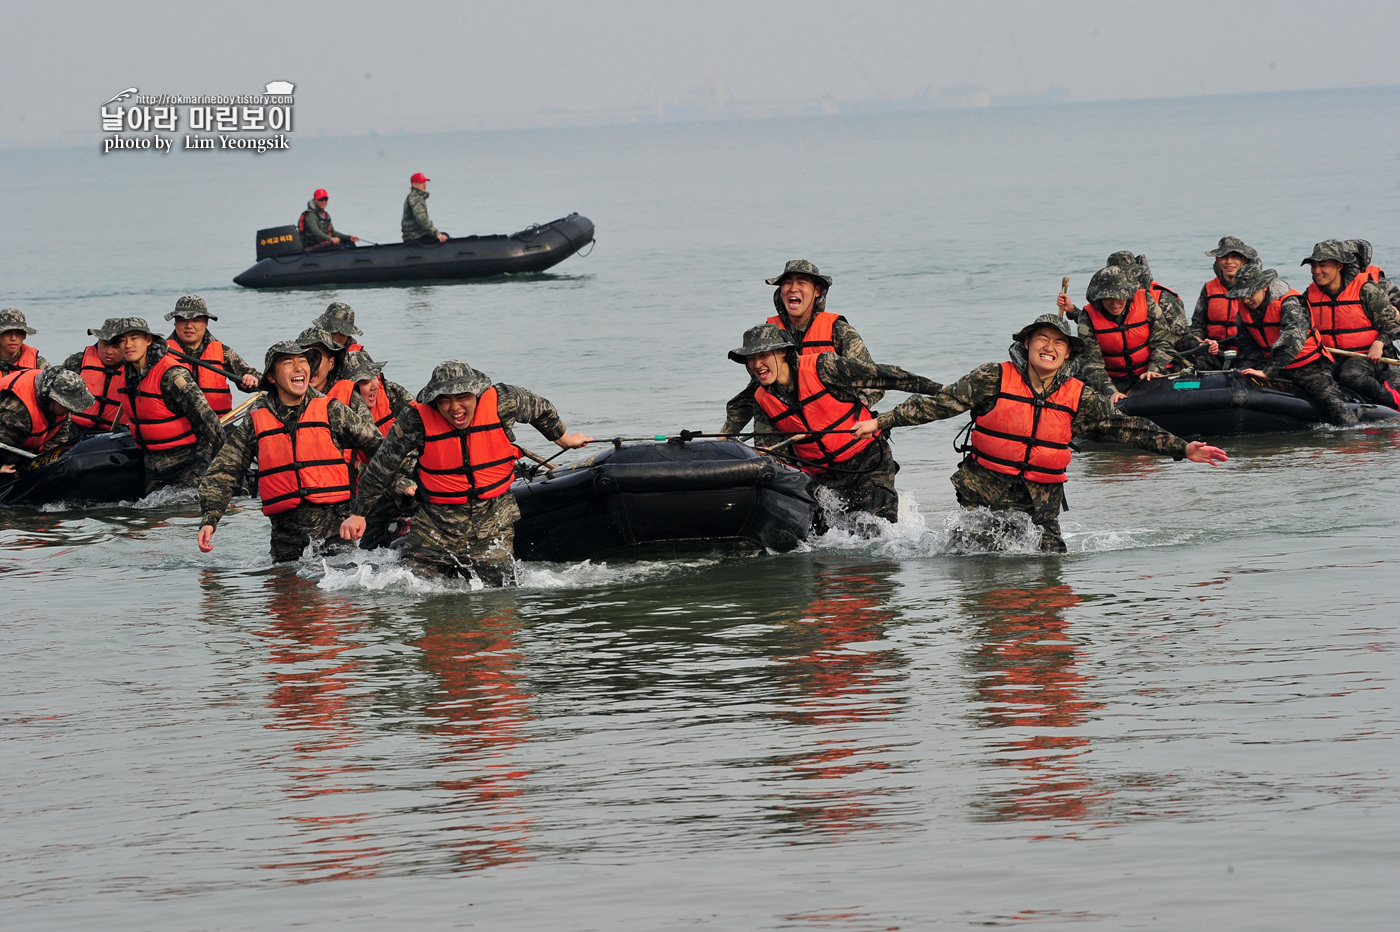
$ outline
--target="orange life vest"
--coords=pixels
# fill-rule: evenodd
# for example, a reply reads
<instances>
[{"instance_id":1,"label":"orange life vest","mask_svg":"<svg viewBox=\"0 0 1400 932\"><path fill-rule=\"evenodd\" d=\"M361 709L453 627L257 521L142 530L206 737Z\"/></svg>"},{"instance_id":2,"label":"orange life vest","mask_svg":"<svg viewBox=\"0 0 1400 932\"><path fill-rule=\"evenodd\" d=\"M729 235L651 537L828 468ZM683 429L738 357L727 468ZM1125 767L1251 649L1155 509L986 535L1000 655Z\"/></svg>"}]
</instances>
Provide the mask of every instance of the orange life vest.
<instances>
[{"instance_id":1,"label":"orange life vest","mask_svg":"<svg viewBox=\"0 0 1400 932\"><path fill-rule=\"evenodd\" d=\"M387 436L395 421L396 417L387 399L387 391L382 376L375 376L379 384L379 388L374 405L370 407L370 414L382 436ZM362 464L368 463L371 457L363 452L357 452L356 456L358 461Z\"/></svg>"},{"instance_id":2,"label":"orange life vest","mask_svg":"<svg viewBox=\"0 0 1400 932\"><path fill-rule=\"evenodd\" d=\"M175 363L195 374L197 383L213 411L220 415L226 414L232 410L232 392L225 377L203 366L175 357ZM211 339L199 359L226 369L228 365L222 342ZM172 335L167 341L181 352L187 352Z\"/></svg>"},{"instance_id":3,"label":"orange life vest","mask_svg":"<svg viewBox=\"0 0 1400 932\"><path fill-rule=\"evenodd\" d=\"M20 351L14 362L8 364L11 370L36 370L38 367L38 353L34 346L22 343Z\"/></svg>"},{"instance_id":4,"label":"orange life vest","mask_svg":"<svg viewBox=\"0 0 1400 932\"><path fill-rule=\"evenodd\" d=\"M124 388L122 406L137 444L144 449L163 450L195 445L198 439L191 423L184 415L173 412L165 403L161 389L161 380L172 367L178 367L175 358L167 353L152 365L144 377L134 386L128 381Z\"/></svg>"},{"instance_id":5,"label":"orange life vest","mask_svg":"<svg viewBox=\"0 0 1400 932\"><path fill-rule=\"evenodd\" d=\"M1379 268L1372 266L1360 272L1335 297L1330 297L1314 283L1309 285L1305 294L1305 301L1310 311L1312 322L1325 346L1359 352L1366 352L1374 342L1381 339L1374 323L1364 310L1360 294L1363 285L1384 276Z\"/></svg>"},{"instance_id":6,"label":"orange life vest","mask_svg":"<svg viewBox=\"0 0 1400 932\"><path fill-rule=\"evenodd\" d=\"M506 493L514 476L514 466L521 453L508 439L498 413L496 388L491 387L480 395L470 425L462 431L455 430L433 405L411 402L422 418L426 435L417 470L418 483L429 503L451 505L494 498Z\"/></svg>"},{"instance_id":7,"label":"orange life vest","mask_svg":"<svg viewBox=\"0 0 1400 932\"><path fill-rule=\"evenodd\" d=\"M355 383L345 379L341 379L328 387L324 393L327 397L335 399L348 406L350 405L355 392Z\"/></svg>"},{"instance_id":8,"label":"orange life vest","mask_svg":"<svg viewBox=\"0 0 1400 932\"><path fill-rule=\"evenodd\" d=\"M80 413L71 414L73 422L80 427L107 429L115 423L117 413L121 408L121 397L125 387L124 367L119 363L113 370L102 366L95 344L85 348L82 360L80 374L90 392L96 400L93 406Z\"/></svg>"},{"instance_id":9,"label":"orange life vest","mask_svg":"<svg viewBox=\"0 0 1400 932\"><path fill-rule=\"evenodd\" d=\"M1091 302L1083 308L1090 319L1104 359L1105 368L1109 376L1116 379L1124 378L1131 374L1140 376L1147 371L1150 354L1149 344L1150 334L1146 290L1139 289L1127 307L1121 320L1116 320L1103 313Z\"/></svg>"},{"instance_id":10,"label":"orange life vest","mask_svg":"<svg viewBox=\"0 0 1400 932\"><path fill-rule=\"evenodd\" d=\"M345 351L348 352L363 351L364 347L360 343L354 342L352 337L352 341L345 347Z\"/></svg>"},{"instance_id":11,"label":"orange life vest","mask_svg":"<svg viewBox=\"0 0 1400 932\"><path fill-rule=\"evenodd\" d=\"M800 355L814 355L824 352L835 351L834 338L834 324L840 315L829 312L821 312L814 315L807 329L800 338L794 336ZM781 316L775 315L767 318L767 323L787 329Z\"/></svg>"},{"instance_id":12,"label":"orange life vest","mask_svg":"<svg viewBox=\"0 0 1400 932\"><path fill-rule=\"evenodd\" d=\"M321 396L307 400L294 429L287 427L267 407L256 407L251 414L257 444L257 485L264 515L274 515L291 510L303 503L323 504L347 501L351 495L350 475L343 451L335 445L328 420L329 397Z\"/></svg>"},{"instance_id":13,"label":"orange life vest","mask_svg":"<svg viewBox=\"0 0 1400 932\"><path fill-rule=\"evenodd\" d=\"M1218 276L1208 281L1205 287L1206 299L1206 334L1208 339L1219 341L1234 338L1237 334L1237 320L1241 307L1240 300L1226 297L1229 289L1220 280Z\"/></svg>"},{"instance_id":14,"label":"orange life vest","mask_svg":"<svg viewBox=\"0 0 1400 932\"><path fill-rule=\"evenodd\" d=\"M1238 323L1240 328L1246 331L1264 351L1266 355L1270 355L1272 346L1279 338L1282 303L1287 297L1300 295L1296 290L1290 289L1285 295L1267 305L1261 318L1257 318L1247 306L1242 308ZM1285 369L1299 368L1324 357L1331 358L1326 352L1314 326L1293 361L1284 366Z\"/></svg>"},{"instance_id":15,"label":"orange life vest","mask_svg":"<svg viewBox=\"0 0 1400 932\"><path fill-rule=\"evenodd\" d=\"M39 402L35 385L40 372L34 369L22 369L0 376L0 392L11 392L25 405L30 419L30 431L20 442L20 446L29 451L41 451L44 445L63 426L63 417L51 423L43 405Z\"/></svg>"},{"instance_id":16,"label":"orange life vest","mask_svg":"<svg viewBox=\"0 0 1400 932\"><path fill-rule=\"evenodd\" d=\"M991 411L975 418L970 440L974 459L989 470L1041 483L1064 483L1071 456L1072 422L1078 410L1084 382L1070 377L1051 395L1042 399L1035 396L1025 378L1014 363L1002 362L1001 384Z\"/></svg>"},{"instance_id":17,"label":"orange life vest","mask_svg":"<svg viewBox=\"0 0 1400 932\"><path fill-rule=\"evenodd\" d=\"M1163 293L1169 294L1179 299L1179 294L1155 281L1152 281L1148 289L1153 299L1160 305Z\"/></svg>"},{"instance_id":18,"label":"orange life vest","mask_svg":"<svg viewBox=\"0 0 1400 932\"><path fill-rule=\"evenodd\" d=\"M874 441L874 437L856 439L851 434L819 432L852 429L856 422L873 418L869 410L863 403L840 401L832 395L817 373L817 355L802 355L797 360L797 404L794 408L762 386L755 391L755 399L777 429L795 432L818 432L814 436L791 444L794 454L803 461L802 470L812 474L824 473L827 467L849 460Z\"/></svg>"}]
</instances>

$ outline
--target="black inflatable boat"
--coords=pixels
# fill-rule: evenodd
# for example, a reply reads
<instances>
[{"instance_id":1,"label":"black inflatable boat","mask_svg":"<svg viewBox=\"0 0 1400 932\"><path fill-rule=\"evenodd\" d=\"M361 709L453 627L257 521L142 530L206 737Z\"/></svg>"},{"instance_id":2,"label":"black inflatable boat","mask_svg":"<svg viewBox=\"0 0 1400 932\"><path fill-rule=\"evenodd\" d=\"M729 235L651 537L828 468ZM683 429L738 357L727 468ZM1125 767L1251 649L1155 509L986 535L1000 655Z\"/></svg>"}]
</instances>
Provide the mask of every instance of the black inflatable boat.
<instances>
[{"instance_id":1,"label":"black inflatable boat","mask_svg":"<svg viewBox=\"0 0 1400 932\"><path fill-rule=\"evenodd\" d=\"M621 556L659 555L710 550L791 550L810 532L815 505L804 474L735 441L698 440L617 446L533 480L511 487L523 515L515 530L515 552L519 559L562 562Z\"/></svg>"},{"instance_id":2,"label":"black inflatable boat","mask_svg":"<svg viewBox=\"0 0 1400 932\"><path fill-rule=\"evenodd\" d=\"M41 505L59 501L75 503L108 503L140 499L144 485L144 469L143 458L130 434L122 431L89 435L70 447L49 453L20 467L13 479L0 485L0 504Z\"/></svg>"},{"instance_id":3,"label":"black inflatable boat","mask_svg":"<svg viewBox=\"0 0 1400 932\"><path fill-rule=\"evenodd\" d=\"M1322 412L1288 383L1247 376L1235 371L1199 372L1189 370L1181 375L1139 382L1117 407L1122 413L1150 419L1165 429L1186 439L1216 438L1236 435L1300 431L1326 419ZM1351 407L1362 422L1386 421L1400 417L1400 413L1390 408L1353 401Z\"/></svg>"},{"instance_id":4,"label":"black inflatable boat","mask_svg":"<svg viewBox=\"0 0 1400 932\"><path fill-rule=\"evenodd\" d=\"M236 284L251 288L274 288L482 278L504 274L540 272L558 264L593 241L594 225L588 218L575 214L509 235L467 236L429 245L393 244L349 248L325 247L305 252L295 226L258 231L258 262L233 279Z\"/></svg>"}]
</instances>

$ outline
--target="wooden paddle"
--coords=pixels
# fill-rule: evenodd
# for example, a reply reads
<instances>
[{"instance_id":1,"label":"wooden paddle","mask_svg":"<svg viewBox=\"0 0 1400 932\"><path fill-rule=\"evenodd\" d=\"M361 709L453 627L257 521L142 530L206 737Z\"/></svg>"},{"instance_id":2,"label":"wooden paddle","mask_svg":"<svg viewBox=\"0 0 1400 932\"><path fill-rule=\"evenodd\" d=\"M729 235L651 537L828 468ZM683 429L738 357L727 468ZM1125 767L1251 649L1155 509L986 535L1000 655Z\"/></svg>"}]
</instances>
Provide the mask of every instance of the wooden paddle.
<instances>
[{"instance_id":1,"label":"wooden paddle","mask_svg":"<svg viewBox=\"0 0 1400 932\"><path fill-rule=\"evenodd\" d=\"M1339 355L1344 357L1363 358L1367 358L1366 354L1352 351L1330 347L1326 350L1334 355ZM1380 363L1400 366L1400 360L1381 356Z\"/></svg>"},{"instance_id":2,"label":"wooden paddle","mask_svg":"<svg viewBox=\"0 0 1400 932\"><path fill-rule=\"evenodd\" d=\"M220 423L226 426L236 420L248 410L255 403L264 396L262 392L261 391L249 398L226 414L220 417Z\"/></svg>"},{"instance_id":3,"label":"wooden paddle","mask_svg":"<svg viewBox=\"0 0 1400 932\"><path fill-rule=\"evenodd\" d=\"M0 443L0 449L26 458L32 460L37 458L38 454L16 447L4 443Z\"/></svg>"},{"instance_id":4,"label":"wooden paddle","mask_svg":"<svg viewBox=\"0 0 1400 932\"><path fill-rule=\"evenodd\" d=\"M1069 280L1069 276L1064 276L1062 279L1062 286L1060 294L1062 295L1066 295L1068 290ZM1059 308L1059 315L1062 319L1065 314L1064 308Z\"/></svg>"}]
</instances>

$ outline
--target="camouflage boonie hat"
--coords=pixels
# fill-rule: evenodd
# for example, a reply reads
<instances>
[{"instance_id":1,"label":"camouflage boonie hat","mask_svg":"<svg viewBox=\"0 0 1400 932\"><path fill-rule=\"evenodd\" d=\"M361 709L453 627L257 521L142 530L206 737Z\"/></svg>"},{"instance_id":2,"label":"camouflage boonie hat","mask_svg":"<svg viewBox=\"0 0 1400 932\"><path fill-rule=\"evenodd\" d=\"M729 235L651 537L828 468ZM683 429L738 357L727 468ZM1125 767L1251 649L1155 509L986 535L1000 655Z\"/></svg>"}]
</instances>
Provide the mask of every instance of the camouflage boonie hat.
<instances>
[{"instance_id":1,"label":"camouflage boonie hat","mask_svg":"<svg viewBox=\"0 0 1400 932\"><path fill-rule=\"evenodd\" d=\"M117 328L123 319L119 318L107 318L100 328L89 328L87 331L88 335L95 337L105 342L111 343L118 334Z\"/></svg>"},{"instance_id":2,"label":"camouflage boonie hat","mask_svg":"<svg viewBox=\"0 0 1400 932\"><path fill-rule=\"evenodd\" d=\"M108 330L112 335L108 342L131 332L139 332L147 334L153 338L159 337L149 326L145 319L136 317L108 319L104 324L104 329Z\"/></svg>"},{"instance_id":3,"label":"camouflage boonie hat","mask_svg":"<svg viewBox=\"0 0 1400 932\"><path fill-rule=\"evenodd\" d=\"M373 360L369 353L362 351L352 351L347 354L341 372L341 378L356 382L371 380L379 375L384 368L384 364Z\"/></svg>"},{"instance_id":4,"label":"camouflage boonie hat","mask_svg":"<svg viewBox=\"0 0 1400 932\"><path fill-rule=\"evenodd\" d=\"M1220 258L1231 253L1235 253L1245 258L1246 262L1256 262L1259 258L1256 250L1246 245L1241 239L1231 236L1225 236L1220 239L1216 249L1204 252L1207 257Z\"/></svg>"},{"instance_id":5,"label":"camouflage boonie hat","mask_svg":"<svg viewBox=\"0 0 1400 932\"><path fill-rule=\"evenodd\" d=\"M740 364L746 364L747 356L778 350L790 350L796 347L791 335L787 330L772 324L765 323L751 328L744 333L742 346L728 352L728 358Z\"/></svg>"},{"instance_id":6,"label":"camouflage boonie hat","mask_svg":"<svg viewBox=\"0 0 1400 932\"><path fill-rule=\"evenodd\" d=\"M1261 290L1266 288L1279 278L1276 270L1263 268L1261 264L1249 263L1242 267L1236 274L1234 282L1225 295L1230 299L1242 299L1248 297Z\"/></svg>"},{"instance_id":7,"label":"camouflage boonie hat","mask_svg":"<svg viewBox=\"0 0 1400 932\"><path fill-rule=\"evenodd\" d=\"M831 277L821 274L817 266L805 259L794 259L788 261L782 273L778 276L764 280L769 285L778 285L782 280L790 275L799 275L818 280L828 289L832 283Z\"/></svg>"},{"instance_id":8,"label":"camouflage boonie hat","mask_svg":"<svg viewBox=\"0 0 1400 932\"><path fill-rule=\"evenodd\" d=\"M350 336L361 336L362 332L355 324L355 313L353 308L344 302L331 302L326 311L313 321L313 325L330 332Z\"/></svg>"},{"instance_id":9,"label":"camouflage boonie hat","mask_svg":"<svg viewBox=\"0 0 1400 932\"><path fill-rule=\"evenodd\" d=\"M259 389L263 391L272 391L275 387L271 377L273 368L278 357L285 357L306 356L306 349L297 342L284 340L272 345L265 354L264 367L264 373L259 383Z\"/></svg>"},{"instance_id":10,"label":"camouflage boonie hat","mask_svg":"<svg viewBox=\"0 0 1400 932\"><path fill-rule=\"evenodd\" d=\"M1129 250L1122 250L1112 253L1105 262L1105 266L1113 266L1126 267L1137 263L1137 258L1136 254Z\"/></svg>"},{"instance_id":11,"label":"camouflage boonie hat","mask_svg":"<svg viewBox=\"0 0 1400 932\"><path fill-rule=\"evenodd\" d=\"M1109 265L1094 274L1086 290L1086 301L1096 301L1107 298L1112 299L1131 300L1140 288L1136 280L1136 272L1113 265Z\"/></svg>"},{"instance_id":12,"label":"camouflage boonie hat","mask_svg":"<svg viewBox=\"0 0 1400 932\"><path fill-rule=\"evenodd\" d=\"M1054 328L1068 339L1071 357L1083 352L1085 348L1085 342L1070 331L1069 322L1056 314L1043 314L1013 335L1013 340L1025 346L1031 335L1039 328L1048 326Z\"/></svg>"},{"instance_id":13,"label":"camouflage boonie hat","mask_svg":"<svg viewBox=\"0 0 1400 932\"><path fill-rule=\"evenodd\" d=\"M1345 265L1354 259L1346 244L1337 240L1325 240L1314 245L1311 255L1303 260L1299 265L1310 265L1317 262L1330 260Z\"/></svg>"},{"instance_id":14,"label":"camouflage boonie hat","mask_svg":"<svg viewBox=\"0 0 1400 932\"><path fill-rule=\"evenodd\" d=\"M21 330L30 335L34 335L38 331L28 325L24 314L16 308L6 308L0 311L0 333L16 330Z\"/></svg>"},{"instance_id":15,"label":"camouflage boonie hat","mask_svg":"<svg viewBox=\"0 0 1400 932\"><path fill-rule=\"evenodd\" d=\"M451 360L440 364L434 370L427 385L417 394L416 399L420 404L429 404L442 395L453 395L469 393L478 396L491 387L491 381L489 377L464 362Z\"/></svg>"},{"instance_id":16,"label":"camouflage boonie hat","mask_svg":"<svg viewBox=\"0 0 1400 932\"><path fill-rule=\"evenodd\" d=\"M201 317L206 317L211 320L218 321L217 317L209 313L206 303L203 298L197 295L185 295L177 299L175 309L164 316L164 320L183 319L197 319Z\"/></svg>"},{"instance_id":17,"label":"camouflage boonie hat","mask_svg":"<svg viewBox=\"0 0 1400 932\"><path fill-rule=\"evenodd\" d=\"M344 347L336 343L329 332L319 326L313 325L300 333L295 341L304 349L313 348L323 348L333 353L339 353L345 351Z\"/></svg>"},{"instance_id":18,"label":"camouflage boonie hat","mask_svg":"<svg viewBox=\"0 0 1400 932\"><path fill-rule=\"evenodd\" d=\"M55 401L72 412L83 412L97 403L79 374L60 367L53 367L42 371L36 379L35 388L36 395Z\"/></svg>"}]
</instances>

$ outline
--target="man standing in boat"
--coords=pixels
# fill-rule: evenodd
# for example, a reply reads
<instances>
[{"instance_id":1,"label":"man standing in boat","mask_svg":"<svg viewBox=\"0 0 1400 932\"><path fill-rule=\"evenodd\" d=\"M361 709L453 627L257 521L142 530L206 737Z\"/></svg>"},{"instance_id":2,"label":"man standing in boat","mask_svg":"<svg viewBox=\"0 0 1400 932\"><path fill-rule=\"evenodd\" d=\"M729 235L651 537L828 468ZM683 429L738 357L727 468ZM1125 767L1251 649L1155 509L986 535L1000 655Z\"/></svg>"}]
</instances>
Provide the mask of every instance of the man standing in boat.
<instances>
[{"instance_id":1,"label":"man standing in boat","mask_svg":"<svg viewBox=\"0 0 1400 932\"><path fill-rule=\"evenodd\" d=\"M1211 464L1228 459L1223 450L1201 442L1188 443L1145 419L1121 414L1092 386L1071 375L1067 363L1090 347L1088 342L1070 334L1068 321L1056 315L1042 315L1014 335L1007 362L986 364L931 395L912 397L874 422L857 424L857 436L870 436L875 430L926 423L970 411L973 416L966 456L951 479L962 507L1027 513L1042 532L1041 549L1046 552L1066 552L1057 516L1064 507L1064 485L1073 436L1093 432L1149 452Z\"/></svg>"},{"instance_id":2,"label":"man standing in boat","mask_svg":"<svg viewBox=\"0 0 1400 932\"><path fill-rule=\"evenodd\" d=\"M861 399L861 393L876 390L932 393L942 388L941 384L897 367L839 355L831 351L802 355L790 332L770 322L746 330L742 346L729 352L729 359L744 365L757 385L754 396L755 445L771 446L788 441L795 464L810 476L813 485L831 490L847 510L864 512L891 522L898 520L898 495L893 482L899 467L892 454L887 437L872 430L860 437L853 433L861 422L874 425L874 416Z\"/></svg>"},{"instance_id":3,"label":"man standing in boat","mask_svg":"<svg viewBox=\"0 0 1400 932\"><path fill-rule=\"evenodd\" d=\"M359 237L343 233L335 229L332 221L326 209L328 202L328 192L324 189L317 189L299 219L298 227L303 239L304 246L308 251L320 247L338 246L353 247L359 241Z\"/></svg>"},{"instance_id":4,"label":"man standing in boat","mask_svg":"<svg viewBox=\"0 0 1400 932\"><path fill-rule=\"evenodd\" d=\"M38 455L68 445L77 439L75 426L71 422L69 414L84 411L93 405L93 399L80 376L65 368L40 370L28 369L16 370L0 377L0 443ZM0 449L0 475L14 474L17 463L27 462L30 458Z\"/></svg>"},{"instance_id":5,"label":"man standing in boat","mask_svg":"<svg viewBox=\"0 0 1400 932\"><path fill-rule=\"evenodd\" d=\"M447 575L475 575L488 585L504 585L514 578L513 537L520 510L509 491L520 450L513 444L513 425L527 422L562 449L578 449L594 439L581 433L567 433L553 403L521 387L496 382L461 361L447 361L438 366L416 400L398 416L379 450L363 472L350 514L341 527L342 538L359 541L366 531L366 517L391 491L408 458L416 455L416 491L421 504L403 541L405 558L422 569Z\"/></svg>"},{"instance_id":6,"label":"man standing in boat","mask_svg":"<svg viewBox=\"0 0 1400 932\"><path fill-rule=\"evenodd\" d=\"M1276 271L1251 263L1238 271L1227 296L1241 302L1238 324L1240 332L1238 365L1243 374L1264 378L1284 378L1292 382L1323 411L1329 422L1338 425L1356 424L1358 420L1341 395L1333 379L1331 361L1299 293L1278 278Z\"/></svg>"},{"instance_id":7,"label":"man standing in boat","mask_svg":"<svg viewBox=\"0 0 1400 932\"><path fill-rule=\"evenodd\" d=\"M1200 370L1220 370L1226 367L1222 354L1222 342L1235 340L1237 333L1236 323L1240 310L1240 300L1227 297L1238 271L1247 264L1259 264L1258 252L1237 237L1225 236L1220 239L1217 248L1204 254L1214 258L1213 269L1214 277L1203 285L1195 305L1189 331L1197 341L1205 344L1205 350L1194 355L1193 366Z\"/></svg>"},{"instance_id":8,"label":"man standing in boat","mask_svg":"<svg viewBox=\"0 0 1400 932\"><path fill-rule=\"evenodd\" d=\"M235 350L215 338L208 330L209 321L219 319L208 311L206 303L199 295L184 295L178 299L174 310L164 316L167 321L174 321L172 334L167 338L167 344L189 356L197 358L239 376L239 388L244 392L257 391L262 374L246 363ZM232 410L232 395L227 377L208 368L176 357L176 362L194 374L198 385L215 413L222 416Z\"/></svg>"},{"instance_id":9,"label":"man standing in boat","mask_svg":"<svg viewBox=\"0 0 1400 932\"><path fill-rule=\"evenodd\" d=\"M50 365L34 348L26 343L27 337L36 334L37 330L28 325L24 314L16 308L6 308L0 311L0 376L18 370L33 369L38 370L47 369Z\"/></svg>"},{"instance_id":10,"label":"man standing in boat","mask_svg":"<svg viewBox=\"0 0 1400 932\"><path fill-rule=\"evenodd\" d=\"M1086 306L1079 310L1065 294L1058 295L1057 304L1062 311L1077 321L1081 335L1087 331L1096 339L1086 342L1082 359L1075 359L1080 377L1115 404L1139 381L1163 377L1170 363L1170 330L1155 299L1139 285L1136 273L1111 264L1094 274L1086 291Z\"/></svg>"},{"instance_id":11,"label":"man standing in boat","mask_svg":"<svg viewBox=\"0 0 1400 932\"><path fill-rule=\"evenodd\" d=\"M146 481L143 495L168 485L194 485L224 441L223 426L189 371L179 365L168 351L167 342L152 331L143 318L119 318L112 329L123 350L125 387L122 402L123 414L143 455Z\"/></svg>"},{"instance_id":12,"label":"man standing in boat","mask_svg":"<svg viewBox=\"0 0 1400 932\"><path fill-rule=\"evenodd\" d=\"M83 380L95 400L92 406L72 416L73 423L80 429L104 431L112 429L118 420L125 385L122 348L115 339L114 328L120 323L120 319L107 319L101 328L88 330L88 335L96 337L95 343L71 355L64 362L62 367L78 374Z\"/></svg>"},{"instance_id":13,"label":"man standing in boat","mask_svg":"<svg viewBox=\"0 0 1400 932\"><path fill-rule=\"evenodd\" d=\"M873 360L862 338L843 316L826 311L825 305L832 278L822 274L814 264L804 259L789 260L780 276L766 280L766 284L777 286L772 298L777 313L766 321L791 333L800 355L830 352L869 363ZM747 387L727 403L725 421L720 433L735 434L743 430L755 414L754 393L759 384L751 378ZM861 401L871 409L884 396L881 390L867 390L860 393Z\"/></svg>"},{"instance_id":14,"label":"man standing in boat","mask_svg":"<svg viewBox=\"0 0 1400 932\"><path fill-rule=\"evenodd\" d=\"M403 242L430 245L447 241L448 235L439 231L430 220L426 206L426 201L429 196L426 186L430 179L420 172L411 176L411 189L405 200L401 229Z\"/></svg>"},{"instance_id":15,"label":"man standing in boat","mask_svg":"<svg viewBox=\"0 0 1400 932\"><path fill-rule=\"evenodd\" d=\"M1400 316L1388 299L1383 271L1370 264L1371 246L1364 240L1328 240L1316 244L1311 255L1299 264L1311 266L1313 280L1302 296L1324 346L1361 354L1366 358L1338 355L1333 364L1332 375L1336 382L1354 392L1368 402L1394 408L1398 405L1386 385L1390 368L1379 361L1400 335Z\"/></svg>"},{"instance_id":16,"label":"man standing in boat","mask_svg":"<svg viewBox=\"0 0 1400 932\"><path fill-rule=\"evenodd\" d=\"M258 463L257 487L263 513L271 520L271 551L274 562L296 561L312 541L340 547L339 526L348 514L352 493L349 454L374 455L383 440L380 433L338 401L311 389L311 367L306 351L296 342L282 341L267 350L261 386L265 393L230 431L227 439L198 486L202 517L198 543L201 552L213 551L212 539L232 497L253 461Z\"/></svg>"}]
</instances>

